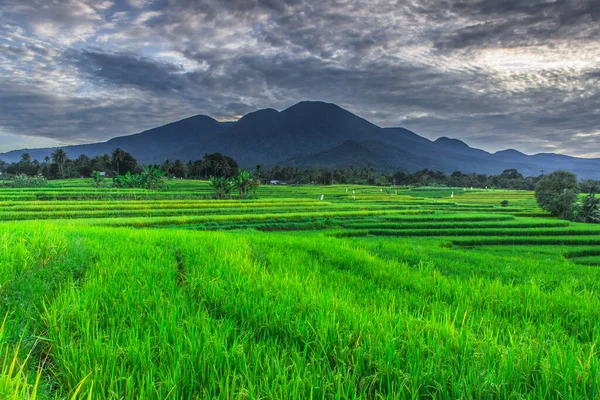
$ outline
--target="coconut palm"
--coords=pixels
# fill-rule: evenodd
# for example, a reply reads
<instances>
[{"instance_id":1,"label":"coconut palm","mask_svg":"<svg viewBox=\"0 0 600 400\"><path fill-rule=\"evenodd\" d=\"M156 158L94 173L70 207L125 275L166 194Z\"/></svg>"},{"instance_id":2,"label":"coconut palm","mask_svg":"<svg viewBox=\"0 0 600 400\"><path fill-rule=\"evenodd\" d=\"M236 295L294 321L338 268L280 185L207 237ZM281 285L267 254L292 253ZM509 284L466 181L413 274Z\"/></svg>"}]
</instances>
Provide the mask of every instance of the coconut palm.
<instances>
[{"instance_id":1,"label":"coconut palm","mask_svg":"<svg viewBox=\"0 0 600 400\"><path fill-rule=\"evenodd\" d=\"M120 175L120 165L125 159L126 154L125 151L119 148L117 148L112 151L111 157L112 155L112 165L116 175Z\"/></svg>"},{"instance_id":2,"label":"coconut palm","mask_svg":"<svg viewBox=\"0 0 600 400\"><path fill-rule=\"evenodd\" d=\"M59 149L54 150L51 155L52 160L58 167L59 173L61 177L64 177L64 166L66 162L68 159L67 154L64 150L59 148Z\"/></svg>"}]
</instances>

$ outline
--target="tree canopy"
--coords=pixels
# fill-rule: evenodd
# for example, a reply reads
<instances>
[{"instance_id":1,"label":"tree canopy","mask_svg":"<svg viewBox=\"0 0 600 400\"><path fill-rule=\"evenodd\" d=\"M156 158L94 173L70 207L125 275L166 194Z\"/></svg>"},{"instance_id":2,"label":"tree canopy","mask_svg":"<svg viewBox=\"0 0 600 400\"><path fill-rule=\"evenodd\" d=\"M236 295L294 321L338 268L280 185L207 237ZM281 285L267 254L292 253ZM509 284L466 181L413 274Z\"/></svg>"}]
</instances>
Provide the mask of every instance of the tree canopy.
<instances>
[{"instance_id":1,"label":"tree canopy","mask_svg":"<svg viewBox=\"0 0 600 400\"><path fill-rule=\"evenodd\" d=\"M576 175L566 171L558 170L542 177L535 187L535 197L537 202L541 208L549 212L553 215L566 219L570 219L573 213L573 208L578 196L578 185Z\"/></svg>"}]
</instances>

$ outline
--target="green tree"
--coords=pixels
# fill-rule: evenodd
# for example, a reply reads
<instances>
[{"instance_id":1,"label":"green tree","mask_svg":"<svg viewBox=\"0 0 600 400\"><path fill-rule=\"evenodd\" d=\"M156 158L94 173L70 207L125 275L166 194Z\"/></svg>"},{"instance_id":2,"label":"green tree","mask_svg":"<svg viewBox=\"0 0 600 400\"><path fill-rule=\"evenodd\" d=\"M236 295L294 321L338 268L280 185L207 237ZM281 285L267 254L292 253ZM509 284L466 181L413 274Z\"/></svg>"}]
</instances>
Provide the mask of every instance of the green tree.
<instances>
[{"instance_id":1,"label":"green tree","mask_svg":"<svg viewBox=\"0 0 600 400\"><path fill-rule=\"evenodd\" d=\"M111 162L116 175L121 175L121 172L120 165L124 160L125 155L125 151L119 148L117 148L112 151L111 156Z\"/></svg>"},{"instance_id":2,"label":"green tree","mask_svg":"<svg viewBox=\"0 0 600 400\"><path fill-rule=\"evenodd\" d=\"M576 175L566 171L556 171L541 178L535 188L535 197L537 202L540 207L554 215L564 219L568 219L572 217L574 209L574 204L578 195L578 187Z\"/></svg>"},{"instance_id":3,"label":"green tree","mask_svg":"<svg viewBox=\"0 0 600 400\"><path fill-rule=\"evenodd\" d=\"M111 168L111 156L108 154L103 154L105 155L100 155L96 156L91 159L90 163L92 170L94 170L104 172L110 172Z\"/></svg>"},{"instance_id":4,"label":"green tree","mask_svg":"<svg viewBox=\"0 0 600 400\"><path fill-rule=\"evenodd\" d=\"M257 164L255 168L256 179L258 182L259 184L262 180L262 166L261 164Z\"/></svg>"},{"instance_id":5,"label":"green tree","mask_svg":"<svg viewBox=\"0 0 600 400\"><path fill-rule=\"evenodd\" d=\"M77 174L81 177L90 177L93 171L91 163L91 159L86 155L84 154L83 153L74 160L74 164L77 171Z\"/></svg>"},{"instance_id":6,"label":"green tree","mask_svg":"<svg viewBox=\"0 0 600 400\"><path fill-rule=\"evenodd\" d=\"M181 160L177 159L178 160L175 160L171 167L170 172L172 176L179 178L184 178L186 175L185 167Z\"/></svg>"},{"instance_id":7,"label":"green tree","mask_svg":"<svg viewBox=\"0 0 600 400\"><path fill-rule=\"evenodd\" d=\"M252 174L244 170L239 170L238 175L232 179L239 194L239 199L243 199L248 198L249 190L252 186L256 184L255 180Z\"/></svg>"},{"instance_id":8,"label":"green tree","mask_svg":"<svg viewBox=\"0 0 600 400\"><path fill-rule=\"evenodd\" d=\"M66 152L62 149L58 148L52 152L51 157L53 163L57 165L60 176L62 179L64 176L64 166L65 164L68 160L68 156Z\"/></svg>"},{"instance_id":9,"label":"green tree","mask_svg":"<svg viewBox=\"0 0 600 400\"><path fill-rule=\"evenodd\" d=\"M21 162L26 163L28 164L32 162L31 154L26 152L21 155Z\"/></svg>"},{"instance_id":10,"label":"green tree","mask_svg":"<svg viewBox=\"0 0 600 400\"><path fill-rule=\"evenodd\" d=\"M598 194L600 187L600 183L599 181L591 180L582 180L579 185L580 191L581 193L592 194Z\"/></svg>"}]
</instances>

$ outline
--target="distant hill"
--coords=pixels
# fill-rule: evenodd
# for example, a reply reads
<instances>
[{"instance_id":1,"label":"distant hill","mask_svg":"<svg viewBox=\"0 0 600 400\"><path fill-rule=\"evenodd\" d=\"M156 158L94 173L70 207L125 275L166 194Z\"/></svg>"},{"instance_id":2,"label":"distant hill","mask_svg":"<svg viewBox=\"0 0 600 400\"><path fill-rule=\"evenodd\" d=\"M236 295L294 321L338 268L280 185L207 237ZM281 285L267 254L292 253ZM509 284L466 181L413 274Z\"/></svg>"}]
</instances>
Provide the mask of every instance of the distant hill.
<instances>
[{"instance_id":1,"label":"distant hill","mask_svg":"<svg viewBox=\"0 0 600 400\"><path fill-rule=\"evenodd\" d=\"M508 168L515 168L525 175L539 175L542 170L547 173L559 169L571 170L581 178L600 179L600 159L585 159L556 154L543 153L529 156L513 149L491 153L471 147L459 140L445 137L432 141L403 128L382 128L334 104L304 101L280 112L271 108L249 113L236 122L219 122L207 116L199 115L132 135L117 137L106 142L63 147L71 159L83 154L91 156L107 153L118 147L130 152L142 163L159 163L167 159L193 160L202 158L203 154L217 151L232 156L242 167L251 168L258 164L266 166L278 165L337 167L353 166L357 168L369 165L380 171L404 170L409 171L427 168L451 173L456 170L466 173L497 174ZM34 159L42 160L52 152L54 148L18 150L0 154L0 159L9 162L18 161L22 152L29 152Z\"/></svg>"}]
</instances>

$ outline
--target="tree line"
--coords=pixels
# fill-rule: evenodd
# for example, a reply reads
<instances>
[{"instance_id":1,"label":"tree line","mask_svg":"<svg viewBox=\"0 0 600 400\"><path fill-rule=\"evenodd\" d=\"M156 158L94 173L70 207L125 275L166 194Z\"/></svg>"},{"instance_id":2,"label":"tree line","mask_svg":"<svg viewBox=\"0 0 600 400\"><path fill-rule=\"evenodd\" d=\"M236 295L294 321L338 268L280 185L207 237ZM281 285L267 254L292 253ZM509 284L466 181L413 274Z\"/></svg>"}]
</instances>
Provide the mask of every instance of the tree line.
<instances>
[{"instance_id":1,"label":"tree line","mask_svg":"<svg viewBox=\"0 0 600 400\"><path fill-rule=\"evenodd\" d=\"M305 168L278 165L264 169L258 164L253 172L257 180L267 183L273 182L283 184L316 184L320 185L339 184L362 184L386 186L434 186L492 188L534 190L538 182L545 176L525 177L515 169L507 169L497 175L466 173L455 171L450 174L425 168L414 172L399 171L387 173L377 171L370 165L358 168L353 166L342 168L327 168L316 166ZM91 158L85 155L81 155L74 159L69 158L67 153L62 149L56 149L42 162L34 161L29 153L23 153L19 161L10 164L0 161L0 172L5 176L42 176L47 179L91 177L95 170L108 177L124 176L128 173L140 175L146 167L153 167L160 170L170 177L192 179L208 179L212 177L238 178L239 164L232 158L220 153L204 154L203 159L184 161L178 160L166 160L161 164L141 165L133 155L117 147L109 154L99 155ZM588 193L597 189L599 182L588 180L579 183L581 193Z\"/></svg>"},{"instance_id":2,"label":"tree line","mask_svg":"<svg viewBox=\"0 0 600 400\"><path fill-rule=\"evenodd\" d=\"M0 160L0 171L3 176L42 176L48 179L86 178L92 177L94 171L102 173L106 177L124 176L128 173L139 175L144 171L144 167L153 167L162 171L171 177L186 178L207 179L211 176L221 176L229 178L238 174L239 167L236 161L231 158L220 153L206 154L202 159L185 163L179 160L171 161L167 160L161 164L144 165L139 163L133 155L117 147L109 154L99 155L91 158L85 155L81 155L74 159L69 158L68 154L62 149L56 149L41 162L33 160L29 153L22 153L20 161L13 163L7 163Z\"/></svg>"}]
</instances>

